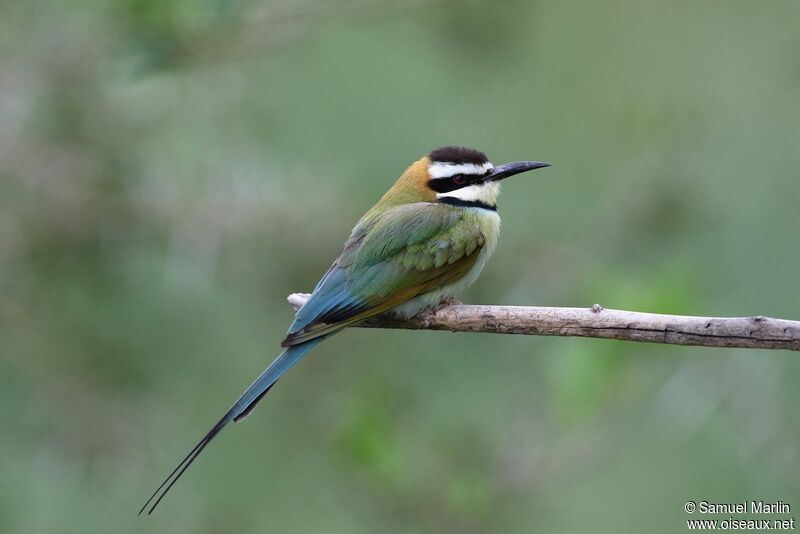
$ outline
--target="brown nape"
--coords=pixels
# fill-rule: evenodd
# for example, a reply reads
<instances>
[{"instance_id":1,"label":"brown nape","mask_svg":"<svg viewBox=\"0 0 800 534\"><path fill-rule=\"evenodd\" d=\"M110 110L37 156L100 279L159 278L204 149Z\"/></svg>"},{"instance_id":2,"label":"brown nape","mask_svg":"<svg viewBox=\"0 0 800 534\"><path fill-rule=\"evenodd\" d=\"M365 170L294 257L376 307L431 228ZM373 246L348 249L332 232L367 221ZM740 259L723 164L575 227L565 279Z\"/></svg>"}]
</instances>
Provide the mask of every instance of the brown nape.
<instances>
[{"instance_id":1,"label":"brown nape","mask_svg":"<svg viewBox=\"0 0 800 534\"><path fill-rule=\"evenodd\" d=\"M481 165L487 163L488 159L484 153L478 150L466 147L456 146L446 146L432 151L429 155L430 160L436 162L443 162L457 164L474 164Z\"/></svg>"},{"instance_id":2,"label":"brown nape","mask_svg":"<svg viewBox=\"0 0 800 534\"><path fill-rule=\"evenodd\" d=\"M417 202L431 202L436 201L436 194L427 185L429 179L428 168L430 164L430 159L426 156L415 162L405 170L405 171L390 189L385 193L376 206L387 207Z\"/></svg>"}]
</instances>

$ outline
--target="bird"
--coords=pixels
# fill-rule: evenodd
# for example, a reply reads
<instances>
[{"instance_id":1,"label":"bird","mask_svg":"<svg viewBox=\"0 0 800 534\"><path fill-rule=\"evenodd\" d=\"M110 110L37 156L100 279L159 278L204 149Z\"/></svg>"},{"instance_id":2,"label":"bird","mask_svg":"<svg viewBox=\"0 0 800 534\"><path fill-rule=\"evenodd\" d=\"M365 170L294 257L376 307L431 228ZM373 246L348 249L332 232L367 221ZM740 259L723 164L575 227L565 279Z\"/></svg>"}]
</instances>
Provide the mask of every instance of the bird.
<instances>
[{"instance_id":1,"label":"bird","mask_svg":"<svg viewBox=\"0 0 800 534\"><path fill-rule=\"evenodd\" d=\"M388 312L404 317L410 317L425 309L435 308L445 301L454 298L477 279L496 246L501 224L496 202L502 179L551 165L541 161L519 161L494 166L480 150L459 146L446 146L434 150L410 165L388 191L358 221L344 244L342 251L319 281L307 301L298 310L281 345L284 349L186 455L139 510L151 514L173 486L211 441L229 424L243 420L283 375L323 340L349 326L376 315Z\"/></svg>"}]
</instances>

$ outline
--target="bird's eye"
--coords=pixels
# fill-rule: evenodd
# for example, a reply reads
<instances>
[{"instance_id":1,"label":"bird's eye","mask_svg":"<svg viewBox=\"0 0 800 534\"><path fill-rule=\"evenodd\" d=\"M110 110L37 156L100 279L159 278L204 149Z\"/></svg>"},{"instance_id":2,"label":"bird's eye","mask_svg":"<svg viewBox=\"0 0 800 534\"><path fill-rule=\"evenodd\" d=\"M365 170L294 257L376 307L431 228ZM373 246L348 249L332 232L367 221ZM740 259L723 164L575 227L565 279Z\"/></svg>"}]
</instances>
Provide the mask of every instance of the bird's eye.
<instances>
[{"instance_id":1,"label":"bird's eye","mask_svg":"<svg viewBox=\"0 0 800 534\"><path fill-rule=\"evenodd\" d=\"M452 177L452 180L454 184L458 185L462 185L466 183L466 177L462 175L459 174Z\"/></svg>"}]
</instances>

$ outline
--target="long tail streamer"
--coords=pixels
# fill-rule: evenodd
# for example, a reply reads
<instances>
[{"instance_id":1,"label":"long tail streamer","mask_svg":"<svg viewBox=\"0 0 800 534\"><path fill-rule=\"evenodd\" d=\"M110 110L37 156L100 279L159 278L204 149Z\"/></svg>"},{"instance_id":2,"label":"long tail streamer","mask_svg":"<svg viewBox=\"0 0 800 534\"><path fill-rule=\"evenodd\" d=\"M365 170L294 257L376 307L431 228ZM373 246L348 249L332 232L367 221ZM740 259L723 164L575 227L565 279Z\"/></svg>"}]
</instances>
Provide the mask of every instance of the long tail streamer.
<instances>
[{"instance_id":1,"label":"long tail streamer","mask_svg":"<svg viewBox=\"0 0 800 534\"><path fill-rule=\"evenodd\" d=\"M147 515L152 513L164 497L205 448L219 433L228 423L237 422L246 417L282 375L286 372L324 338L318 338L308 342L288 348L282 353L270 364L226 413L198 442L166 478L139 510L140 515L147 509Z\"/></svg>"}]
</instances>

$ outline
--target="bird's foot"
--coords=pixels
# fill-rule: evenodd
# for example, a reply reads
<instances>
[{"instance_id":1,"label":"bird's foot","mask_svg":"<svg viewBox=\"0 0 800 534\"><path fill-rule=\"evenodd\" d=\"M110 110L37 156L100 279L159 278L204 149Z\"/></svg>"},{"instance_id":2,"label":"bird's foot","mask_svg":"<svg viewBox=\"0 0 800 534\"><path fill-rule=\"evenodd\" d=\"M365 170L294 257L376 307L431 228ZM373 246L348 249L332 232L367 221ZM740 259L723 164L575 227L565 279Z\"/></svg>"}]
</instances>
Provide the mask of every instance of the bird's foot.
<instances>
[{"instance_id":1,"label":"bird's foot","mask_svg":"<svg viewBox=\"0 0 800 534\"><path fill-rule=\"evenodd\" d=\"M463 303L459 300L453 297L446 297L435 306L432 310L435 313L442 309L446 307L453 306L462 305Z\"/></svg>"}]
</instances>

